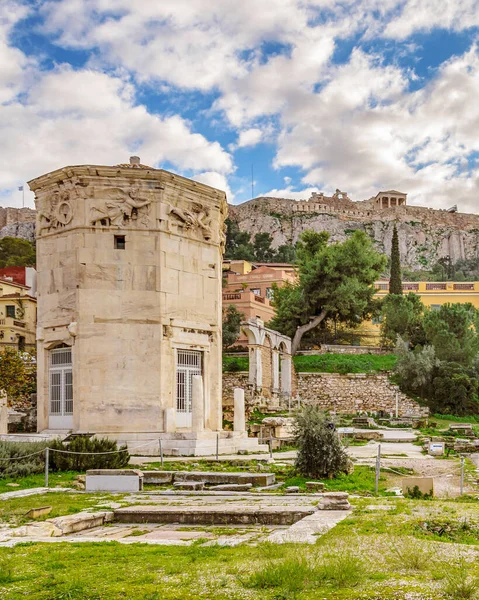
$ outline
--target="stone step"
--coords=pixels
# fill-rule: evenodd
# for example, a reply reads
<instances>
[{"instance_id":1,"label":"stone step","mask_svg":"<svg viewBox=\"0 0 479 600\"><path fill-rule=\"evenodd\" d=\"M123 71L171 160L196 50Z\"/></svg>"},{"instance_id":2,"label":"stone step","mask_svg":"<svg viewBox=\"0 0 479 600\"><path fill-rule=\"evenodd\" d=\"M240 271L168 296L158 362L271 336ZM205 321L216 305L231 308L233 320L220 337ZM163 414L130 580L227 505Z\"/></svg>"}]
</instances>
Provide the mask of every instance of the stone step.
<instances>
[{"instance_id":1,"label":"stone step","mask_svg":"<svg viewBox=\"0 0 479 600\"><path fill-rule=\"evenodd\" d=\"M246 484L250 483L254 486L269 486L275 483L275 473L245 473L219 472L179 471L174 474L174 482L189 481L202 481L208 484L231 484L235 483L242 484Z\"/></svg>"},{"instance_id":2,"label":"stone step","mask_svg":"<svg viewBox=\"0 0 479 600\"><path fill-rule=\"evenodd\" d=\"M272 506L262 507L240 506L174 506L140 505L121 508L114 511L114 521L124 523L173 523L197 525L247 525L251 524L272 525L290 525L315 512L315 507L304 507Z\"/></svg>"}]
</instances>

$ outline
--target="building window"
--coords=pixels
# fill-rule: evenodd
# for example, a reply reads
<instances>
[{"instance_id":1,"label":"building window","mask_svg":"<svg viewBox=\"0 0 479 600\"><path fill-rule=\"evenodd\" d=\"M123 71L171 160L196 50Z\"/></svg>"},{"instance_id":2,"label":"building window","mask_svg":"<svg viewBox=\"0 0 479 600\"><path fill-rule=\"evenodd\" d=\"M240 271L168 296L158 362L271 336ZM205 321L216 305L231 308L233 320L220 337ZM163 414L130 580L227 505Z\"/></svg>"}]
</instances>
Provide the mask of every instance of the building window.
<instances>
[{"instance_id":1,"label":"building window","mask_svg":"<svg viewBox=\"0 0 479 600\"><path fill-rule=\"evenodd\" d=\"M372 322L374 325L378 325L382 323L383 319L383 317L384 316L380 315L376 317L374 317L372 318Z\"/></svg>"},{"instance_id":2,"label":"building window","mask_svg":"<svg viewBox=\"0 0 479 600\"><path fill-rule=\"evenodd\" d=\"M202 375L202 351L177 350L177 357L176 381L177 391L177 412L184 413L192 413L192 381L193 375Z\"/></svg>"},{"instance_id":3,"label":"building window","mask_svg":"<svg viewBox=\"0 0 479 600\"><path fill-rule=\"evenodd\" d=\"M261 296L261 289L259 288L251 288L251 292L255 295L257 296Z\"/></svg>"},{"instance_id":4,"label":"building window","mask_svg":"<svg viewBox=\"0 0 479 600\"><path fill-rule=\"evenodd\" d=\"M60 416L73 415L72 363L72 355L71 348L61 347L50 351L49 374L50 415Z\"/></svg>"},{"instance_id":5,"label":"building window","mask_svg":"<svg viewBox=\"0 0 479 600\"><path fill-rule=\"evenodd\" d=\"M114 238L114 248L124 250L126 246L126 237L123 235L115 235Z\"/></svg>"},{"instance_id":6,"label":"building window","mask_svg":"<svg viewBox=\"0 0 479 600\"><path fill-rule=\"evenodd\" d=\"M274 292L273 288L268 287L267 289L266 287L266 298L270 300L274 299L273 298Z\"/></svg>"},{"instance_id":7,"label":"building window","mask_svg":"<svg viewBox=\"0 0 479 600\"><path fill-rule=\"evenodd\" d=\"M430 309L433 311L439 311L441 307L441 305L439 304L431 304Z\"/></svg>"},{"instance_id":8,"label":"building window","mask_svg":"<svg viewBox=\"0 0 479 600\"><path fill-rule=\"evenodd\" d=\"M16 318L16 313L15 306L13 305L7 305L6 308L6 316L12 318Z\"/></svg>"},{"instance_id":9,"label":"building window","mask_svg":"<svg viewBox=\"0 0 479 600\"><path fill-rule=\"evenodd\" d=\"M23 336L19 336L18 341L18 349L20 352L24 352L25 350L25 337Z\"/></svg>"}]
</instances>

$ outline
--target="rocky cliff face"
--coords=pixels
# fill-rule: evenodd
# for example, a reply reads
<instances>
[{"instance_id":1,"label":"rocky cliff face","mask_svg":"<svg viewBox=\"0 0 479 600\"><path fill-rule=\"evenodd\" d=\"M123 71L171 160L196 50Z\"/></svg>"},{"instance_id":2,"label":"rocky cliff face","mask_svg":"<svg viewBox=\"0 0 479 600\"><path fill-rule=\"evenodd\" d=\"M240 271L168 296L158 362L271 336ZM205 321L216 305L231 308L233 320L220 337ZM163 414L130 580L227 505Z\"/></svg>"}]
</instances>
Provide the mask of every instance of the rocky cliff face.
<instances>
[{"instance_id":1,"label":"rocky cliff face","mask_svg":"<svg viewBox=\"0 0 479 600\"><path fill-rule=\"evenodd\" d=\"M353 231L357 229L363 230L372 237L379 251L390 254L393 229L395 222L398 230L402 264L413 269L430 268L439 258L450 256L452 262L479 257L479 215L456 213L419 207L401 206L391 208L375 209L362 207L360 203L351 203L347 208L323 204L301 202L301 208L295 200L272 198L258 198L237 206L230 207L230 218L238 223L241 230L247 231L253 235L260 232L267 232L272 235L274 248L284 244L294 244L304 230L326 231L330 233L332 241L342 241Z\"/></svg>"},{"instance_id":2,"label":"rocky cliff face","mask_svg":"<svg viewBox=\"0 0 479 600\"><path fill-rule=\"evenodd\" d=\"M0 238L7 237L16 237L25 239L33 242L35 239L35 227L36 211L32 209L27 208L0 207Z\"/></svg>"}]
</instances>

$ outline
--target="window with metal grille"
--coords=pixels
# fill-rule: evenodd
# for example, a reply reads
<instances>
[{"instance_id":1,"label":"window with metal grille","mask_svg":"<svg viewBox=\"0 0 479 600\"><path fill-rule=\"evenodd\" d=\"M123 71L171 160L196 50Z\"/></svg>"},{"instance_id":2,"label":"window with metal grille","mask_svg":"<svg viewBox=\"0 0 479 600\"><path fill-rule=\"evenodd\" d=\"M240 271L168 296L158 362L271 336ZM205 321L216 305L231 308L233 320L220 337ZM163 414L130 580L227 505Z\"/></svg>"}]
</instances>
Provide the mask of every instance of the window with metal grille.
<instances>
[{"instance_id":1,"label":"window with metal grille","mask_svg":"<svg viewBox=\"0 0 479 600\"><path fill-rule=\"evenodd\" d=\"M193 375L202 375L202 352L198 351L177 350L177 357L176 382L177 391L177 412L188 413L192 413L192 379Z\"/></svg>"},{"instance_id":2,"label":"window with metal grille","mask_svg":"<svg viewBox=\"0 0 479 600\"><path fill-rule=\"evenodd\" d=\"M73 414L73 399L72 376L72 357L71 348L59 348L50 351L49 374L50 410L50 415L63 416Z\"/></svg>"},{"instance_id":3,"label":"window with metal grille","mask_svg":"<svg viewBox=\"0 0 479 600\"><path fill-rule=\"evenodd\" d=\"M16 318L16 310L14 305L7 305L6 308L6 316L10 318Z\"/></svg>"}]
</instances>

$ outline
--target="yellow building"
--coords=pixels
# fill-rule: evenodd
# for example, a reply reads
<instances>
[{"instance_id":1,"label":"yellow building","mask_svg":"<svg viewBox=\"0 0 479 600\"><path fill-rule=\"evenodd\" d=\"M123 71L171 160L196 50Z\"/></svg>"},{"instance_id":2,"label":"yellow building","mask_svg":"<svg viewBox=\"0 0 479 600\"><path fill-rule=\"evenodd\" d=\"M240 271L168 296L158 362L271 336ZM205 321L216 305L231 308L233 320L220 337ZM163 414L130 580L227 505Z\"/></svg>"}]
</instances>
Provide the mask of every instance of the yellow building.
<instances>
[{"instance_id":1,"label":"yellow building","mask_svg":"<svg viewBox=\"0 0 479 600\"><path fill-rule=\"evenodd\" d=\"M36 340L36 298L30 295L31 288L25 285L14 282L4 277L0 277L0 350L6 346L23 350L31 350L35 348Z\"/></svg>"},{"instance_id":2,"label":"yellow building","mask_svg":"<svg viewBox=\"0 0 479 600\"><path fill-rule=\"evenodd\" d=\"M404 294L411 292L417 294L424 305L432 310L438 310L443 304L464 303L470 303L475 307L479 309L479 282L404 282L402 285ZM381 318L370 321L365 321L357 330L358 337L361 341L361 345L372 346L380 346L380 326ZM383 299L389 292L389 281L379 281L375 283L376 291L375 298Z\"/></svg>"}]
</instances>

